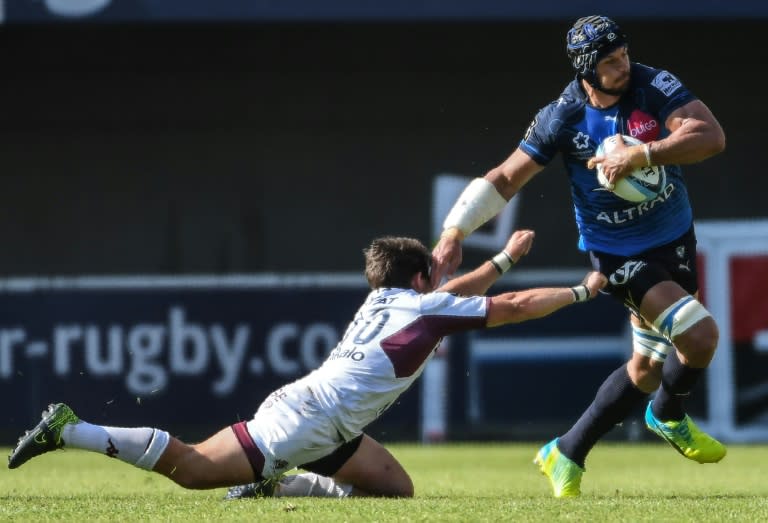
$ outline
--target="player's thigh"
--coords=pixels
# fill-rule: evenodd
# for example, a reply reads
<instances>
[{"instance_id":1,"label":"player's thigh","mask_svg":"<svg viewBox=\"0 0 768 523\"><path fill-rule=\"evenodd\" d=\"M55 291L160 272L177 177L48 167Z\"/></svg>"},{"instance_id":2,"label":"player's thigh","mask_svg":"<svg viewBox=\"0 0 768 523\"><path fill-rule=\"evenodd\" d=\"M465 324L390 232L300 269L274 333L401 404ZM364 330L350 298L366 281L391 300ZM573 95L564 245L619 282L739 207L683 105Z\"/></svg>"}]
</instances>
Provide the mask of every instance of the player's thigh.
<instances>
[{"instance_id":1,"label":"player's thigh","mask_svg":"<svg viewBox=\"0 0 768 523\"><path fill-rule=\"evenodd\" d=\"M413 497L413 484L409 476L402 466L390 452L379 443L367 435L364 435L357 450L333 476L339 482L351 484L357 489L361 490L370 495L393 497Z\"/></svg>"},{"instance_id":2,"label":"player's thigh","mask_svg":"<svg viewBox=\"0 0 768 523\"><path fill-rule=\"evenodd\" d=\"M609 283L604 290L636 312L641 314L649 323L653 323L660 313L666 308L682 297L695 294L698 290L698 277L695 236L692 229L674 241L629 257L594 251L589 254L594 268L607 276Z\"/></svg>"},{"instance_id":3,"label":"player's thigh","mask_svg":"<svg viewBox=\"0 0 768 523\"><path fill-rule=\"evenodd\" d=\"M335 426L305 382L299 381L273 392L262 404L252 419L245 423L249 436L263 457L263 464L258 471L265 478L278 476L298 466L328 477L339 468L356 449L356 445L352 442L345 443Z\"/></svg>"},{"instance_id":4,"label":"player's thigh","mask_svg":"<svg viewBox=\"0 0 768 523\"><path fill-rule=\"evenodd\" d=\"M248 459L232 428L228 426L201 443L193 445L185 444L173 438L165 452L156 465L155 470L167 476L184 487L198 489L222 487L254 481L254 472Z\"/></svg>"},{"instance_id":5,"label":"player's thigh","mask_svg":"<svg viewBox=\"0 0 768 523\"><path fill-rule=\"evenodd\" d=\"M640 308L640 313L648 322L652 323L665 311L672 305L681 299L690 295L687 291L674 281L666 280L655 284L644 295Z\"/></svg>"}]
</instances>

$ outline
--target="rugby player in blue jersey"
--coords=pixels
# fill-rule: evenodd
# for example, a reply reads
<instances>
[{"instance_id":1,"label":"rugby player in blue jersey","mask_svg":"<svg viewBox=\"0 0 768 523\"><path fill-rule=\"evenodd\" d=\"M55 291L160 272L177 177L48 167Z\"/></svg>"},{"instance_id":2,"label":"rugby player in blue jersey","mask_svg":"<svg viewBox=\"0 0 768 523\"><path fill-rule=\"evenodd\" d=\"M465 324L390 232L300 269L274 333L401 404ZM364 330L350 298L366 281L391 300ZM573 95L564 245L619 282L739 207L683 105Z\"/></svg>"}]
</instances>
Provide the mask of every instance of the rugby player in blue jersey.
<instances>
[{"instance_id":1,"label":"rugby player in blue jersey","mask_svg":"<svg viewBox=\"0 0 768 523\"><path fill-rule=\"evenodd\" d=\"M691 208L679 165L699 162L725 150L725 133L709 109L670 72L629 61L627 37L613 20L603 16L589 16L578 19L567 34L567 55L577 75L557 98L537 113L516 150L503 163L468 185L444 221L444 230L433 252L436 264L433 278L453 273L461 260L461 240L497 214L520 189L560 153L570 180L581 249L589 254L593 267L610 277L606 291L627 305L632 314L633 352L631 359L606 378L589 407L569 431L540 448L535 463L549 479L556 497L578 497L587 454L602 436L627 417L650 393L657 392L644 413L647 426L687 458L702 463L719 462L727 452L722 444L699 429L686 414L683 403L713 357L718 341L718 328L712 316L697 299L696 242ZM667 178L665 189L654 200L631 204L599 186L594 169L599 163L611 184L644 165L664 165ZM629 135L643 142L637 145L620 144L609 155L596 156L596 148L605 138L618 134Z\"/></svg>"}]
</instances>

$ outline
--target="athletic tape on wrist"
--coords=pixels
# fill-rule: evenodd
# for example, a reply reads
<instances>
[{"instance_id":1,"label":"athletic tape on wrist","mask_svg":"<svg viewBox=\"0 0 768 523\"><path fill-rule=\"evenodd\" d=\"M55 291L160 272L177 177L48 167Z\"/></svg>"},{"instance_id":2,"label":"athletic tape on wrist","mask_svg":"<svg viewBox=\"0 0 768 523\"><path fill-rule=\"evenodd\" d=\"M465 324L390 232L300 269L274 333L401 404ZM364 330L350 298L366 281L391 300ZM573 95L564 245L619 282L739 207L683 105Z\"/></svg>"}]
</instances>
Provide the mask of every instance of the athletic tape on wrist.
<instances>
[{"instance_id":1,"label":"athletic tape on wrist","mask_svg":"<svg viewBox=\"0 0 768 523\"><path fill-rule=\"evenodd\" d=\"M586 301L590 298L590 294L589 289L584 284L576 286L570 288L573 293L574 297L574 301L575 303Z\"/></svg>"},{"instance_id":2,"label":"athletic tape on wrist","mask_svg":"<svg viewBox=\"0 0 768 523\"><path fill-rule=\"evenodd\" d=\"M643 149L645 156L647 166L651 166L651 158L650 143L646 143L643 145Z\"/></svg>"},{"instance_id":3,"label":"athletic tape on wrist","mask_svg":"<svg viewBox=\"0 0 768 523\"><path fill-rule=\"evenodd\" d=\"M489 260L500 275L506 272L514 265L515 261L511 257L506 251L502 251Z\"/></svg>"},{"instance_id":4,"label":"athletic tape on wrist","mask_svg":"<svg viewBox=\"0 0 768 523\"><path fill-rule=\"evenodd\" d=\"M444 220L443 229L454 227L458 228L465 237L496 215L503 209L507 202L496 189L494 185L484 178L475 178L464 190Z\"/></svg>"}]
</instances>

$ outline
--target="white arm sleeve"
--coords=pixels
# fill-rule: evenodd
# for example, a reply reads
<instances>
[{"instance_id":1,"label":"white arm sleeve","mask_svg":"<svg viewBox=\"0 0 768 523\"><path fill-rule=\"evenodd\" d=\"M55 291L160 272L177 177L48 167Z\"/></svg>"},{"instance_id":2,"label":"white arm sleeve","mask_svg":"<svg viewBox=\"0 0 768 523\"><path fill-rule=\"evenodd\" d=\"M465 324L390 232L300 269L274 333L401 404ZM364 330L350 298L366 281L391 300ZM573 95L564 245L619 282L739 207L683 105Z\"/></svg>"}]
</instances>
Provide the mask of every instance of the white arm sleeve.
<instances>
[{"instance_id":1,"label":"white arm sleeve","mask_svg":"<svg viewBox=\"0 0 768 523\"><path fill-rule=\"evenodd\" d=\"M465 237L499 213L503 209L507 202L491 183L484 178L475 178L464 190L446 217L443 224L444 229L455 227L459 229Z\"/></svg>"}]
</instances>

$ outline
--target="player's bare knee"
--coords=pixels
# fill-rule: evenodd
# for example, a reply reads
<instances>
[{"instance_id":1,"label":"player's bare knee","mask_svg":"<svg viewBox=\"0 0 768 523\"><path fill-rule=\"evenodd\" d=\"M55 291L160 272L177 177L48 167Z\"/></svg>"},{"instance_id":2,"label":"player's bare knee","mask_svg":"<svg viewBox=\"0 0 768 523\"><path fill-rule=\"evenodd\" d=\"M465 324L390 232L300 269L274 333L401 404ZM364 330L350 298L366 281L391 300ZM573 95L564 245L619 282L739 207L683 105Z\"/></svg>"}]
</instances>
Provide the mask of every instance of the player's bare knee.
<instances>
[{"instance_id":1,"label":"player's bare knee","mask_svg":"<svg viewBox=\"0 0 768 523\"><path fill-rule=\"evenodd\" d=\"M661 371L665 357L673 348L671 342L665 337L653 329L651 325L643 321L640 323L632 322L633 355L628 365L628 373L633 383L644 392L650 393L658 388L661 378Z\"/></svg>"},{"instance_id":2,"label":"player's bare knee","mask_svg":"<svg viewBox=\"0 0 768 523\"><path fill-rule=\"evenodd\" d=\"M648 358L641 358L633 357L627 364L628 375L635 386L639 389L646 392L651 392L657 389L661 382L661 364L654 361Z\"/></svg>"},{"instance_id":3,"label":"player's bare knee","mask_svg":"<svg viewBox=\"0 0 768 523\"><path fill-rule=\"evenodd\" d=\"M668 306L665 310L660 313L653 323L655 330L668 339L672 341L677 349L683 356L687 365L698 367L703 367L707 365L713 356L718 340L718 332L717 327L709 311L693 296L684 296Z\"/></svg>"},{"instance_id":4,"label":"player's bare knee","mask_svg":"<svg viewBox=\"0 0 768 523\"><path fill-rule=\"evenodd\" d=\"M414 495L414 487L412 483L408 481L408 484L401 484L396 486L384 494L384 497L395 498L412 498Z\"/></svg>"},{"instance_id":5,"label":"player's bare knee","mask_svg":"<svg viewBox=\"0 0 768 523\"><path fill-rule=\"evenodd\" d=\"M414 486L412 481L409 476L406 475L405 480L400 482L398 492L395 497L410 498L414 497Z\"/></svg>"},{"instance_id":6,"label":"player's bare knee","mask_svg":"<svg viewBox=\"0 0 768 523\"><path fill-rule=\"evenodd\" d=\"M707 317L695 324L688 330L678 335L674 340L675 344L684 357L686 364L693 367L704 367L708 365L714 355L719 339L719 332L716 324L712 317Z\"/></svg>"},{"instance_id":7,"label":"player's bare knee","mask_svg":"<svg viewBox=\"0 0 768 523\"><path fill-rule=\"evenodd\" d=\"M414 496L414 486L412 480L406 473L404 476L388 483L385 488L379 491L378 495L382 497L395 498L410 498Z\"/></svg>"}]
</instances>

